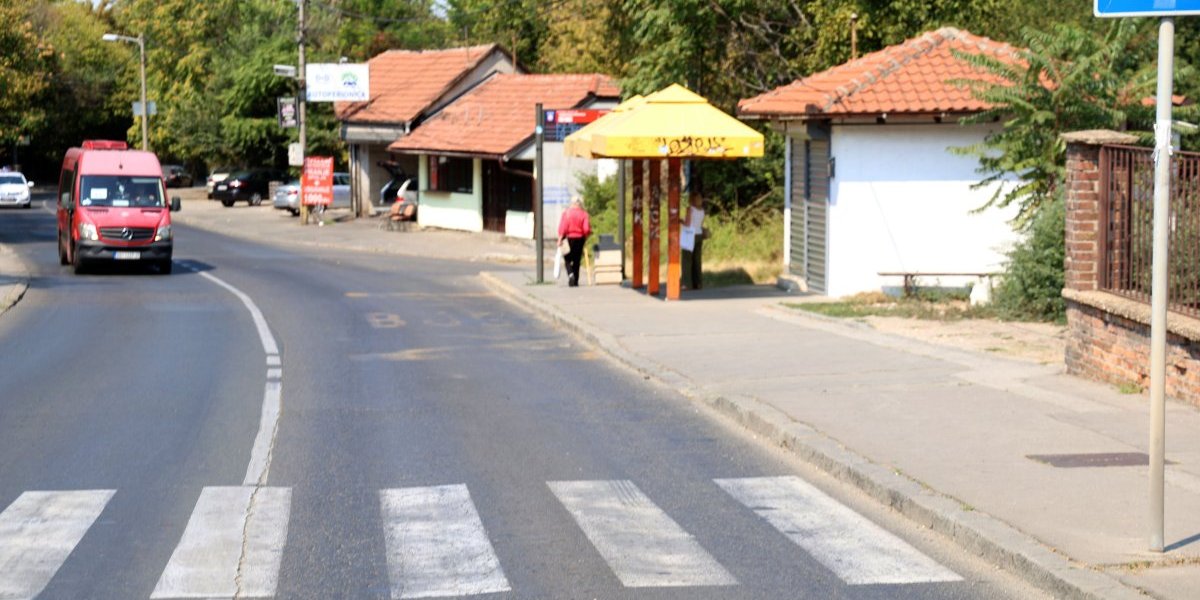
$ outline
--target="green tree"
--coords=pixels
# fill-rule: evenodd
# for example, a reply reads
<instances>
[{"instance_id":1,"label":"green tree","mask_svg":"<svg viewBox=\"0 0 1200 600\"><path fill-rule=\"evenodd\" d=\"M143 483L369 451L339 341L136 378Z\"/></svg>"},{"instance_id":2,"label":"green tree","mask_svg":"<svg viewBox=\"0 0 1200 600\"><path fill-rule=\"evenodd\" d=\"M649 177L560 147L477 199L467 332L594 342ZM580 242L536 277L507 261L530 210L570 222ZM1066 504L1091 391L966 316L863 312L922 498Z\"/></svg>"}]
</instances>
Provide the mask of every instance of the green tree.
<instances>
[{"instance_id":1,"label":"green tree","mask_svg":"<svg viewBox=\"0 0 1200 600\"><path fill-rule=\"evenodd\" d=\"M0 4L0 146L6 148L15 143L20 136L39 136L49 125L46 108L52 75L58 70L57 55L48 40L39 36L31 18L31 13L37 3L30 0L9 0Z\"/></svg>"},{"instance_id":2,"label":"green tree","mask_svg":"<svg viewBox=\"0 0 1200 600\"><path fill-rule=\"evenodd\" d=\"M30 154L37 157L43 172L54 169L63 149L78 144L85 138L123 139L131 118L129 86L117 82L137 80L136 48L131 58L128 45L114 46L100 39L112 26L89 3L69 2L43 2L32 16L35 27L56 51L57 72L48 81L47 99L43 107L52 126L43 130Z\"/></svg>"},{"instance_id":3,"label":"green tree","mask_svg":"<svg viewBox=\"0 0 1200 600\"><path fill-rule=\"evenodd\" d=\"M976 187L996 186L993 196L984 207L1018 205L1017 226L1026 227L1042 205L1053 198L1065 175L1065 146L1059 136L1068 131L1099 128L1119 129L1147 127L1152 111L1140 103L1142 99L1153 94L1155 79L1149 55L1155 45L1146 38L1145 28L1134 20L1113 20L1102 37L1071 25L1057 25L1049 34L1027 28L1023 43L1027 48L1009 61L982 54L957 54L962 59L997 77L993 82L981 79L962 81L993 108L962 120L966 125L999 121L1002 125L980 144L955 150L979 158L979 172L983 177ZM1015 184L1007 187L995 184L1015 179Z\"/></svg>"}]
</instances>

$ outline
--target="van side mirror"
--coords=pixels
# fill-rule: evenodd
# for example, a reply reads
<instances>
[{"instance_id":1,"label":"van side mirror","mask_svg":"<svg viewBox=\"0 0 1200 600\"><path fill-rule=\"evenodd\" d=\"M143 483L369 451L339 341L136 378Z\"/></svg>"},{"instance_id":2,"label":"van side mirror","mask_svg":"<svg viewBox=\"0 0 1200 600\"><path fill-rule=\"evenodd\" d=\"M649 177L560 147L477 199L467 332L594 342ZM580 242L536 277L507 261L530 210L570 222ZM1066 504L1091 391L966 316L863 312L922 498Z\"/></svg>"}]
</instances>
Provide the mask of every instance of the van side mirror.
<instances>
[{"instance_id":1,"label":"van side mirror","mask_svg":"<svg viewBox=\"0 0 1200 600\"><path fill-rule=\"evenodd\" d=\"M170 209L168 209L172 212L177 212L181 210L181 198L177 196L171 198Z\"/></svg>"},{"instance_id":2,"label":"van side mirror","mask_svg":"<svg viewBox=\"0 0 1200 600\"><path fill-rule=\"evenodd\" d=\"M33 188L35 184L33 181L27 181L27 185L29 188Z\"/></svg>"}]
</instances>

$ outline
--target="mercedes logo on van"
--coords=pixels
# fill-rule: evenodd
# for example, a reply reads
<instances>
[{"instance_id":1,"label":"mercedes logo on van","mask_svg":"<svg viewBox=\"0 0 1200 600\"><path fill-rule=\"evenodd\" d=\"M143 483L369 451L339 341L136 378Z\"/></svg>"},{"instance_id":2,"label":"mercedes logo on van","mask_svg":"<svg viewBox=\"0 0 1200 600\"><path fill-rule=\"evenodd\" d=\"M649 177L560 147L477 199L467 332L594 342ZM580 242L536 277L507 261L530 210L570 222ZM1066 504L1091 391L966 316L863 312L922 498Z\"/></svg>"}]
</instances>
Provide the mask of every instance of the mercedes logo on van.
<instances>
[{"instance_id":1,"label":"mercedes logo on van","mask_svg":"<svg viewBox=\"0 0 1200 600\"><path fill-rule=\"evenodd\" d=\"M126 240L133 240L133 232L130 228L126 227L121 229L121 237Z\"/></svg>"}]
</instances>

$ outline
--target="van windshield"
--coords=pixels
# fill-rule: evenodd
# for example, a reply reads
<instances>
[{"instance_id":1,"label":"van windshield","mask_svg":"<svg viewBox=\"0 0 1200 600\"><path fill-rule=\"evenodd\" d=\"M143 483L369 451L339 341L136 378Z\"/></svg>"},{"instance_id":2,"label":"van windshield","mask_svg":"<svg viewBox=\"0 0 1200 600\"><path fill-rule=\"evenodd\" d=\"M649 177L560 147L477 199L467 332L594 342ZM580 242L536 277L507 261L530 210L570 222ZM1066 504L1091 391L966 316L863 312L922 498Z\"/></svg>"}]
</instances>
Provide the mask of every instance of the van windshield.
<instances>
[{"instance_id":1,"label":"van windshield","mask_svg":"<svg viewBox=\"0 0 1200 600\"><path fill-rule=\"evenodd\" d=\"M165 207L161 178L150 176L85 175L81 179L80 205L85 206L108 207Z\"/></svg>"}]
</instances>

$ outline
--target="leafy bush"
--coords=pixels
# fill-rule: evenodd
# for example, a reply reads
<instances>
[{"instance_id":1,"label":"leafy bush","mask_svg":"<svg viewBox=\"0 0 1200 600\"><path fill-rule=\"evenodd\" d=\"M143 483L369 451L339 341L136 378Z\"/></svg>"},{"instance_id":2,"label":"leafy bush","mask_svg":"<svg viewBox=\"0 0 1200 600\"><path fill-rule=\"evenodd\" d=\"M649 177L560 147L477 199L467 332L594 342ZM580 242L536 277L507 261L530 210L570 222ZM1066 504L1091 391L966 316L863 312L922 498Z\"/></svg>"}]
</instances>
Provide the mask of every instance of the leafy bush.
<instances>
[{"instance_id":1,"label":"leafy bush","mask_svg":"<svg viewBox=\"0 0 1200 600\"><path fill-rule=\"evenodd\" d=\"M1063 199L1059 196L1045 203L1034 219L1025 237L1009 254L1006 272L994 295L994 306L1000 314L1010 318L1061 322L1065 320L1065 303L1061 294L1064 285L1065 237L1065 212Z\"/></svg>"}]
</instances>

